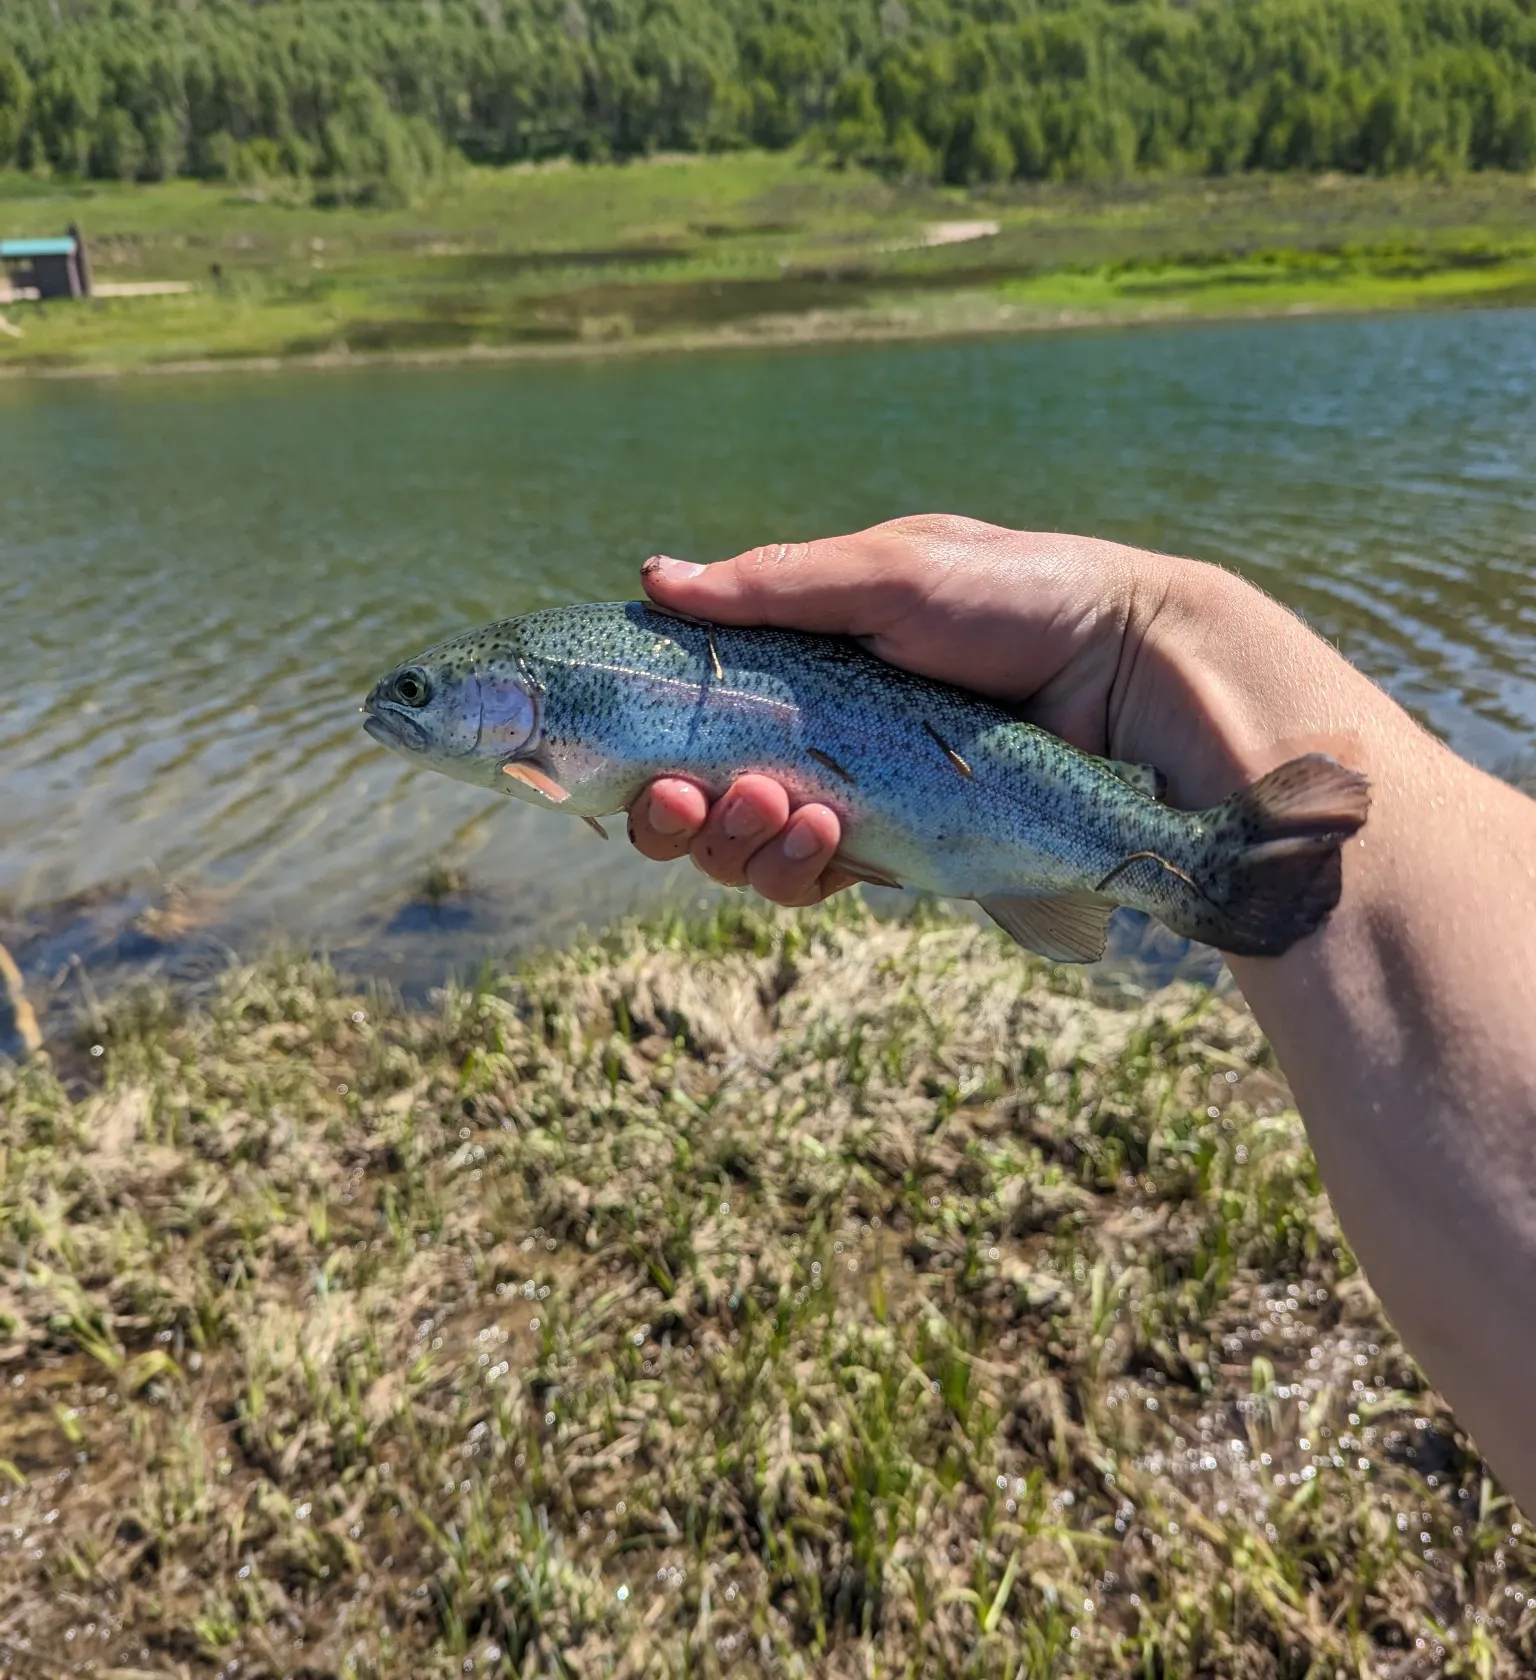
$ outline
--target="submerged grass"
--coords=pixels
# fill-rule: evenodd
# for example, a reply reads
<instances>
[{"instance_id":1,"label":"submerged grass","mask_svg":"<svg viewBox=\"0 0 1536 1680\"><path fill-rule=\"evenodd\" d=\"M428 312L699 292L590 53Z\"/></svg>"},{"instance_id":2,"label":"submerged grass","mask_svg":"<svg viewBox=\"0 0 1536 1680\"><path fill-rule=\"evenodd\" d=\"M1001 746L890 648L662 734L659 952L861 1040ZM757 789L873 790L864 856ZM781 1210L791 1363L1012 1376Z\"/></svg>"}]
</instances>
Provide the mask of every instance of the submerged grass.
<instances>
[{"instance_id":1,"label":"submerged grass","mask_svg":"<svg viewBox=\"0 0 1536 1680\"><path fill-rule=\"evenodd\" d=\"M1253 177L963 190L899 184L792 152L580 167L462 171L412 209L320 208L279 183L249 190L183 180L150 186L55 182L0 175L0 235L58 233L72 220L84 225L99 280L190 282L188 295L4 305L18 337L0 336L0 372L222 364L244 360L568 354L612 350L1028 330L1059 325L1286 312L1536 301L1536 180L1484 174L1446 182L1406 179ZM954 243L930 243L968 223L995 231Z\"/></svg>"},{"instance_id":2,"label":"submerged grass","mask_svg":"<svg viewBox=\"0 0 1536 1680\"><path fill-rule=\"evenodd\" d=\"M856 906L788 917L732 907L706 923L655 923L444 995L434 1013L411 1013L307 960L231 971L195 1010L150 991L110 1004L71 1064L32 1067L2 1086L0 1313L0 1668L17 1675L414 1675L1515 1676L1536 1664L1536 1544L1391 1332L1341 1240L1293 1109L1251 1018L1230 1000L1182 986L1145 998L1105 998L961 921L876 922Z\"/></svg>"}]
</instances>

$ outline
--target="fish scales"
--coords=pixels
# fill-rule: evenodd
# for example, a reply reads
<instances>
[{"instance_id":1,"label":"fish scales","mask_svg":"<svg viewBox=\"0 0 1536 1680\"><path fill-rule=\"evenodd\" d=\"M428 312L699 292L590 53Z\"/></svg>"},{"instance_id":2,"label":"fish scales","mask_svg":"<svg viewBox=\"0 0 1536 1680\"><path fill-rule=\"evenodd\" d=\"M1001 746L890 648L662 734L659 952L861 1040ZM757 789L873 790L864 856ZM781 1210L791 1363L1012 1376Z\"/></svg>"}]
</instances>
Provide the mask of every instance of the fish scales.
<instances>
[{"instance_id":1,"label":"fish scales","mask_svg":"<svg viewBox=\"0 0 1536 1680\"><path fill-rule=\"evenodd\" d=\"M524 660L547 691L556 684L567 691L560 707L548 707L544 740L556 764L575 767L598 744L610 753L607 769L569 778L571 798L594 817L625 809L649 779L681 771L717 795L746 770L775 776L798 800L826 802L842 819L850 853L886 868L906 885L955 897L966 888L1001 890L1020 875L1020 847L1039 835L1033 865L1042 882L1070 889L1095 868L1101 876L1125 857L1123 796L1151 809L1142 820L1164 812L1091 758L987 702L876 661L853 643L774 630L707 629L651 613L616 625L609 609L578 607L526 620ZM969 780L959 778L936 736L973 766ZM878 673L881 704L861 703L872 673ZM718 652L724 677L714 677L709 642ZM827 769L824 757L838 762L845 775Z\"/></svg>"},{"instance_id":2,"label":"fish scales","mask_svg":"<svg viewBox=\"0 0 1536 1680\"><path fill-rule=\"evenodd\" d=\"M1103 951L1105 919L1116 904L1132 905L1228 950L1273 955L1319 924L1339 897L1338 846L1366 817L1365 779L1320 754L1293 761L1219 807L1180 812L1155 798L1156 772L1086 754L982 697L883 663L853 641L783 630L702 625L632 601L548 609L453 638L384 676L368 697L369 729L379 740L448 774L592 820L628 808L657 775L684 775L715 797L748 770L780 780L795 803L824 802L840 816L844 859L859 872L912 889L978 901L1021 942L1061 960L1091 960Z\"/></svg>"}]
</instances>

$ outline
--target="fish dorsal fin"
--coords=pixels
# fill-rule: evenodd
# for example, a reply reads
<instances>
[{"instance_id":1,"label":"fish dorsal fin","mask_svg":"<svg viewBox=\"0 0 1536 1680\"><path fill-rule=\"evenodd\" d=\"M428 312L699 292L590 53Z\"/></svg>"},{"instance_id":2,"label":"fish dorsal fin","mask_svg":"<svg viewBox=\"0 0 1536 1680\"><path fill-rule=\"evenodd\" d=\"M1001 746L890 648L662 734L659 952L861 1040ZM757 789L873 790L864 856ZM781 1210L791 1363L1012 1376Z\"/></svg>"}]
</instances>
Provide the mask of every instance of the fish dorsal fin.
<instances>
[{"instance_id":1,"label":"fish dorsal fin","mask_svg":"<svg viewBox=\"0 0 1536 1680\"><path fill-rule=\"evenodd\" d=\"M1167 786L1167 777L1155 766L1108 759L1101 761L1108 770L1122 781L1151 798L1161 800L1164 796Z\"/></svg>"},{"instance_id":2,"label":"fish dorsal fin","mask_svg":"<svg viewBox=\"0 0 1536 1680\"><path fill-rule=\"evenodd\" d=\"M990 917L1021 946L1055 961L1080 963L1098 961L1106 947L1108 918L1115 907L1112 902L1087 892L1048 897L993 895L977 900Z\"/></svg>"}]
</instances>

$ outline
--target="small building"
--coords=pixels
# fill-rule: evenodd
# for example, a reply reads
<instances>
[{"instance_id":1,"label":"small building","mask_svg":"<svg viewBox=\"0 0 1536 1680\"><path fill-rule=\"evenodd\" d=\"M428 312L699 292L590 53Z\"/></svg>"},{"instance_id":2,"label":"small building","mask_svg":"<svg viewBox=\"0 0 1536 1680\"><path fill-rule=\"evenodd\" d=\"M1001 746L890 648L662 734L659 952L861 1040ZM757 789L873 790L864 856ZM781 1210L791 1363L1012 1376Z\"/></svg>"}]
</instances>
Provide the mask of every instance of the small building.
<instances>
[{"instance_id":1,"label":"small building","mask_svg":"<svg viewBox=\"0 0 1536 1680\"><path fill-rule=\"evenodd\" d=\"M78 227L72 226L67 234L59 237L0 239L0 267L8 276L12 296L47 299L88 297L92 290L89 260L84 239Z\"/></svg>"}]
</instances>

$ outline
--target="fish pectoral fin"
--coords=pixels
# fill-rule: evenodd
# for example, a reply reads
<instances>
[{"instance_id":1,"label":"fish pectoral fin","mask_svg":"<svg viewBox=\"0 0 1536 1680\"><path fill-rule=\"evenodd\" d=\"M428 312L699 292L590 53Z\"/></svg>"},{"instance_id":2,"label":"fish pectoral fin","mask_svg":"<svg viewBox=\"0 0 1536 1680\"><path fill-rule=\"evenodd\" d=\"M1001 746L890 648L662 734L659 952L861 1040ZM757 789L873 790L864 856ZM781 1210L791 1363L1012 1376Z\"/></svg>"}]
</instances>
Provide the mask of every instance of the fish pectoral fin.
<instances>
[{"instance_id":1,"label":"fish pectoral fin","mask_svg":"<svg viewBox=\"0 0 1536 1680\"><path fill-rule=\"evenodd\" d=\"M1056 962L1092 963L1102 957L1107 943L1107 923L1115 904L1087 892L1048 897L1029 897L1013 895L993 895L976 900L992 919L1020 945Z\"/></svg>"},{"instance_id":2,"label":"fish pectoral fin","mask_svg":"<svg viewBox=\"0 0 1536 1680\"><path fill-rule=\"evenodd\" d=\"M532 764L524 762L510 762L502 765L502 773L523 783L556 804L564 803L570 798L569 792L552 777Z\"/></svg>"}]
</instances>

